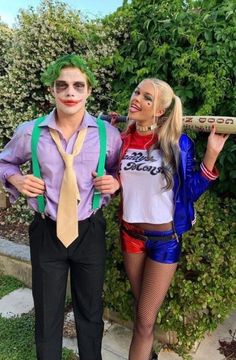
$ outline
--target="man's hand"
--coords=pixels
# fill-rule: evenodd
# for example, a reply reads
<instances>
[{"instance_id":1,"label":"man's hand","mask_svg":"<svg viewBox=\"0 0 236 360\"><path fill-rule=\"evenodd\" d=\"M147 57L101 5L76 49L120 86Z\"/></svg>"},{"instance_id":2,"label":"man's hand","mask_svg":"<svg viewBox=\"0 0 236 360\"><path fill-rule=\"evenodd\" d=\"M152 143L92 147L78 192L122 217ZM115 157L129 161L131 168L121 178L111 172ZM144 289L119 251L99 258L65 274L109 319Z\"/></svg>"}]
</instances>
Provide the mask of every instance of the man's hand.
<instances>
[{"instance_id":1,"label":"man's hand","mask_svg":"<svg viewBox=\"0 0 236 360\"><path fill-rule=\"evenodd\" d=\"M94 178L93 182L96 189L97 190L104 194L114 194L120 187L118 180L111 175L105 175L98 177L96 172L93 172L92 175Z\"/></svg>"},{"instance_id":2,"label":"man's hand","mask_svg":"<svg viewBox=\"0 0 236 360\"><path fill-rule=\"evenodd\" d=\"M43 194L45 190L45 185L43 180L38 178L31 174L27 175L24 175L16 174L11 176L7 179L9 183L11 183L20 193L29 197L36 197Z\"/></svg>"}]
</instances>

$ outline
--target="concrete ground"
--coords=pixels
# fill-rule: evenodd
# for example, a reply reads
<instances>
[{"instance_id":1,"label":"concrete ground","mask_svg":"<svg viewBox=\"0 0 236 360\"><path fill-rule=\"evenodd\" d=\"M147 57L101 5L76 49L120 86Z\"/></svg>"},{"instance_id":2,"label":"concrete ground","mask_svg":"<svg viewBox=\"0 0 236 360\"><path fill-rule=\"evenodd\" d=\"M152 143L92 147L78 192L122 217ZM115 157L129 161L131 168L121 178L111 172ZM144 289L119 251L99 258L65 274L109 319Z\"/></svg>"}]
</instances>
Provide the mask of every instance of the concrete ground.
<instances>
[{"instance_id":1,"label":"concrete ground","mask_svg":"<svg viewBox=\"0 0 236 360\"><path fill-rule=\"evenodd\" d=\"M128 329L119 325L105 321L105 326L102 351L103 355L103 360L127 360L129 346L131 339L131 331ZM220 354L218 350L219 346L219 339L228 338L230 329L234 331L236 328L236 311L231 314L231 316L210 335L206 336L204 340L200 344L195 353L192 353L193 360L223 360L224 356ZM31 290L27 288L22 288L14 291L0 299L0 314L5 317L19 316L33 309L33 303ZM173 352L161 351L159 355L159 360L178 360L183 359ZM63 344L64 346L77 352L76 338L63 338ZM73 321L73 314L69 314L65 321Z\"/></svg>"}]
</instances>

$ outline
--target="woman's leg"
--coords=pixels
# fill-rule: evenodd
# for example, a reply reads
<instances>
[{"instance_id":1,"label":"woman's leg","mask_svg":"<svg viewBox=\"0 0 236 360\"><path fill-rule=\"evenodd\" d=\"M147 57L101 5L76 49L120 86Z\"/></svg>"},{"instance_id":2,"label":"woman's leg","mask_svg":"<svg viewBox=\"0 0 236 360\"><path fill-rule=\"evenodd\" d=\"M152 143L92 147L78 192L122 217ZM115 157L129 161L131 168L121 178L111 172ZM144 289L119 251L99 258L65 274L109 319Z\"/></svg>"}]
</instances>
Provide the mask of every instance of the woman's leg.
<instances>
[{"instance_id":1,"label":"woman's leg","mask_svg":"<svg viewBox=\"0 0 236 360\"><path fill-rule=\"evenodd\" d=\"M141 285L137 279L136 283L135 292L139 287L139 296L136 309L136 316L132 341L130 347L129 360L148 360L151 352L153 341L153 330L157 314L162 304L167 292L174 274L177 267L177 263L170 264L160 263L147 258L146 257L143 271ZM127 268L131 268L131 264L129 264ZM139 270L141 272L141 266Z\"/></svg>"},{"instance_id":2,"label":"woman's leg","mask_svg":"<svg viewBox=\"0 0 236 360\"><path fill-rule=\"evenodd\" d=\"M124 260L124 264L127 275L130 282L132 292L135 298L136 304L139 297L142 281L144 266L146 257L146 253L130 253L124 252L123 254Z\"/></svg>"}]
</instances>

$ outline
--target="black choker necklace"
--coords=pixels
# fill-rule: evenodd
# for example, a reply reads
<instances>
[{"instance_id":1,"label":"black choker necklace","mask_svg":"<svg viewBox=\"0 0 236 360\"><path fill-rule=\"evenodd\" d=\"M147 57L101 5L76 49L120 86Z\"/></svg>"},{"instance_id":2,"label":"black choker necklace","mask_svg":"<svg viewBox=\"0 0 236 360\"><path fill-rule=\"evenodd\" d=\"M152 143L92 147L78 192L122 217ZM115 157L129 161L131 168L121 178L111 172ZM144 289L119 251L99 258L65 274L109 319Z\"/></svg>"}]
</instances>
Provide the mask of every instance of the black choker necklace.
<instances>
[{"instance_id":1,"label":"black choker necklace","mask_svg":"<svg viewBox=\"0 0 236 360\"><path fill-rule=\"evenodd\" d=\"M155 123L149 126L141 126L136 123L136 130L138 130L140 132L144 132L151 131L157 128L157 124Z\"/></svg>"}]
</instances>

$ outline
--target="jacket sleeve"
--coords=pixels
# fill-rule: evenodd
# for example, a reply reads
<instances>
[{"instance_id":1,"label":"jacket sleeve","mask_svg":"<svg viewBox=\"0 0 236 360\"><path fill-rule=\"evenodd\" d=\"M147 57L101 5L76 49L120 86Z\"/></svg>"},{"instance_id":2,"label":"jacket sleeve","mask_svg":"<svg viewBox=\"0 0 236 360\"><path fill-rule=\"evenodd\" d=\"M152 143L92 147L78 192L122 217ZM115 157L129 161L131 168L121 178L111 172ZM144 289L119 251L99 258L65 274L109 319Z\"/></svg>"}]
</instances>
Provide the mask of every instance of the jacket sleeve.
<instances>
[{"instance_id":1,"label":"jacket sleeve","mask_svg":"<svg viewBox=\"0 0 236 360\"><path fill-rule=\"evenodd\" d=\"M193 141L190 138L186 136L187 139L182 156L183 156L183 167L185 163L184 173L187 198L191 201L195 201L208 189L212 182L214 180L219 176L215 169L207 174L207 171L205 171L204 164L201 164L200 169L197 165L195 157L195 149Z\"/></svg>"}]
</instances>

